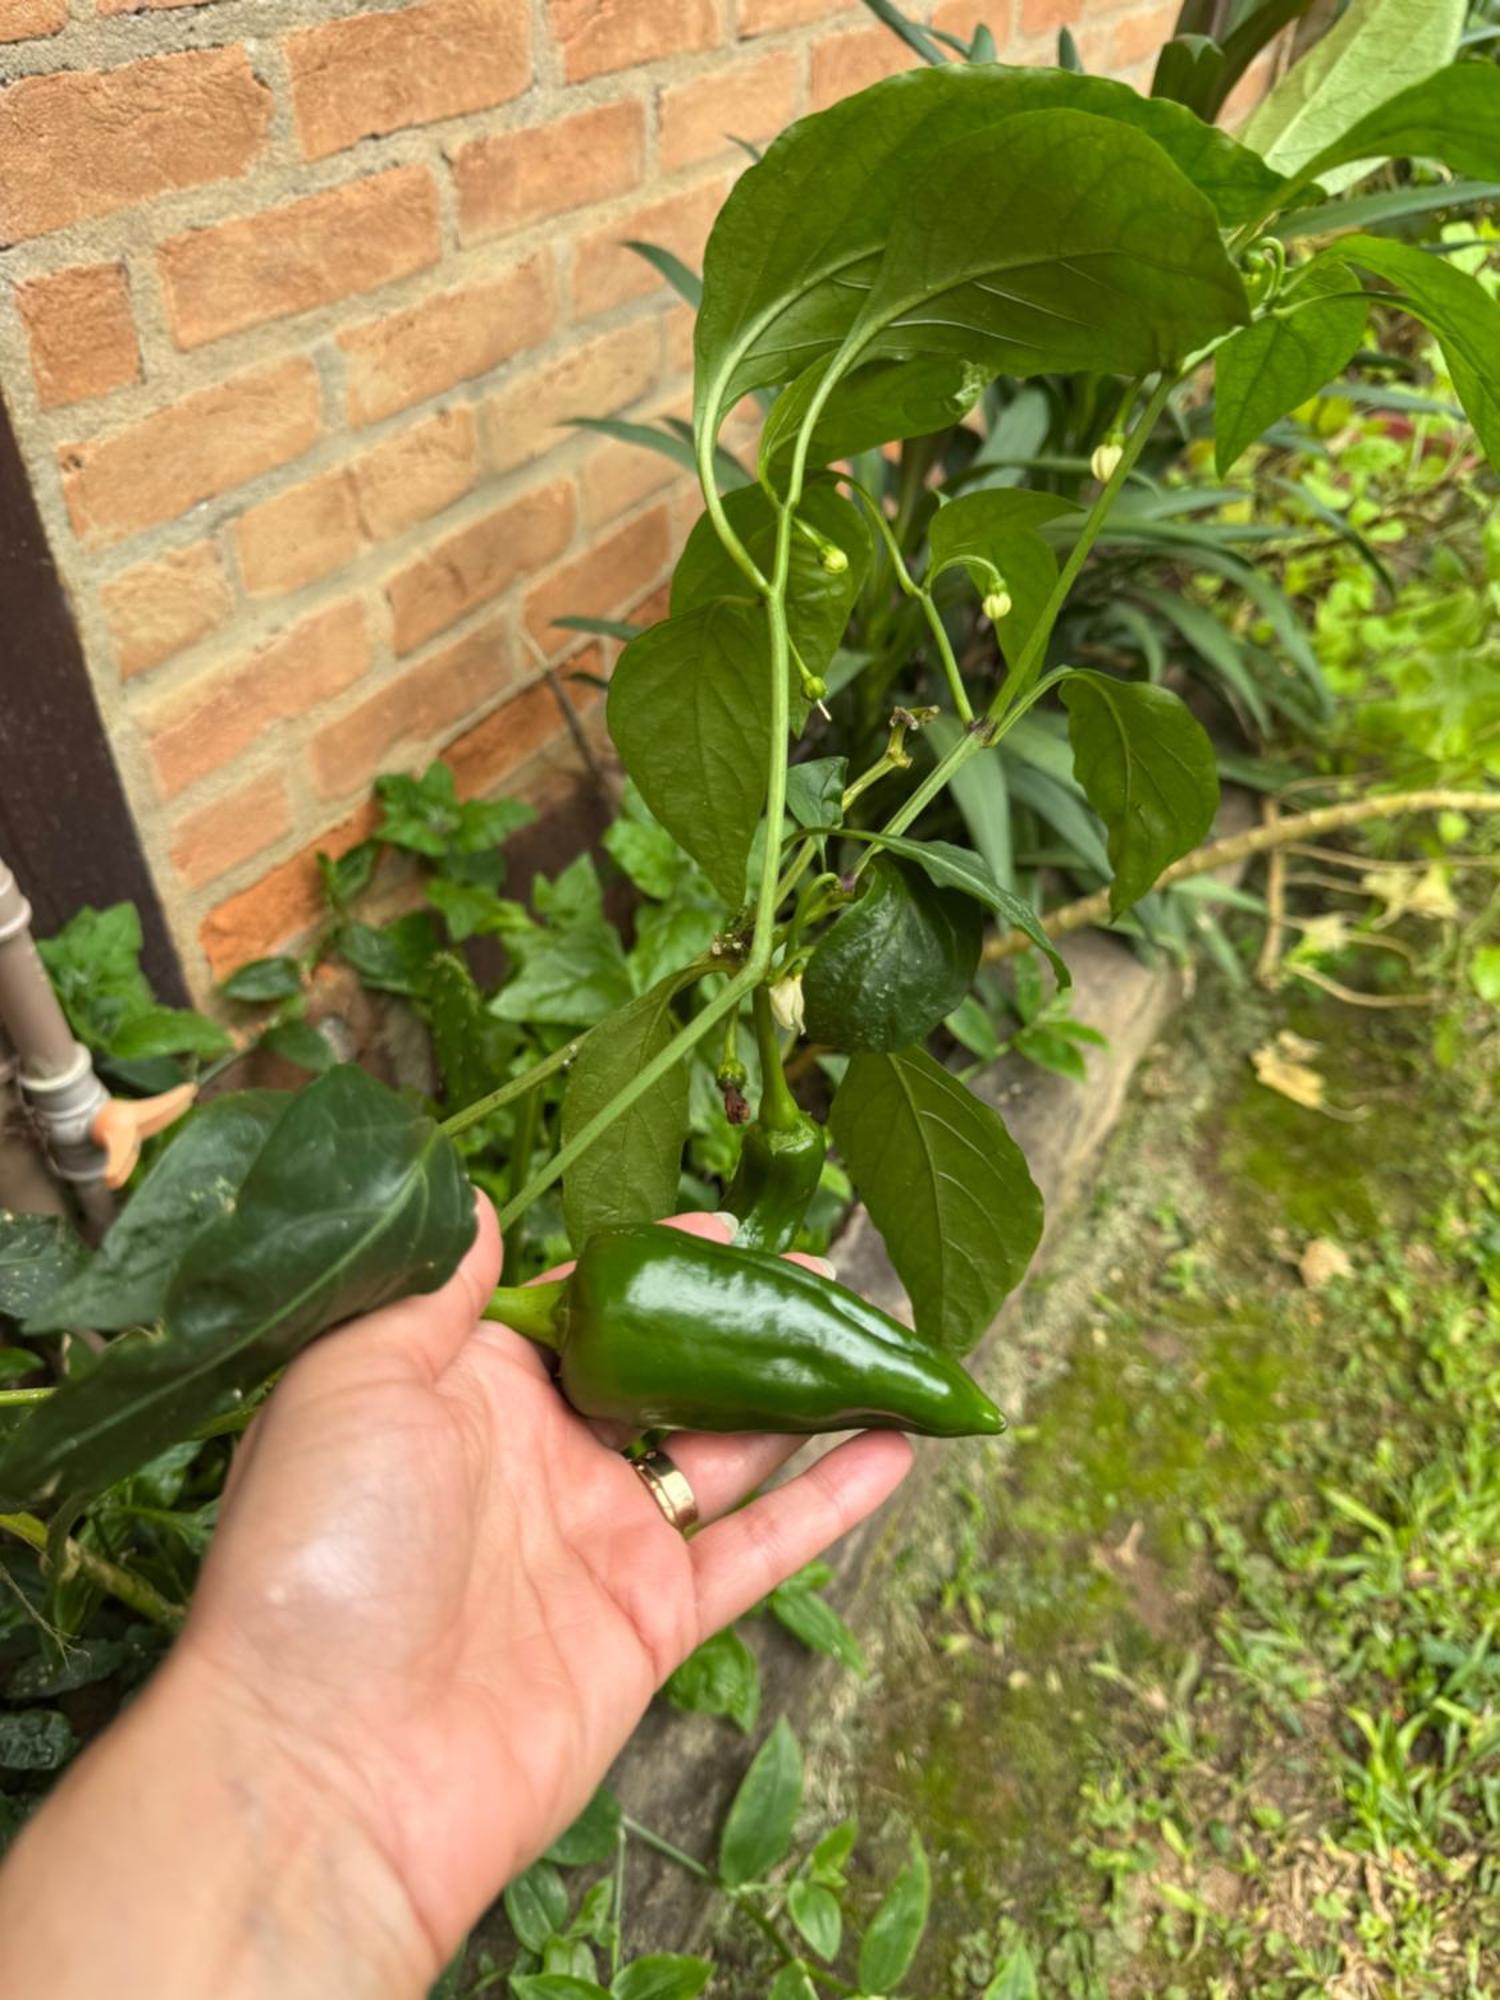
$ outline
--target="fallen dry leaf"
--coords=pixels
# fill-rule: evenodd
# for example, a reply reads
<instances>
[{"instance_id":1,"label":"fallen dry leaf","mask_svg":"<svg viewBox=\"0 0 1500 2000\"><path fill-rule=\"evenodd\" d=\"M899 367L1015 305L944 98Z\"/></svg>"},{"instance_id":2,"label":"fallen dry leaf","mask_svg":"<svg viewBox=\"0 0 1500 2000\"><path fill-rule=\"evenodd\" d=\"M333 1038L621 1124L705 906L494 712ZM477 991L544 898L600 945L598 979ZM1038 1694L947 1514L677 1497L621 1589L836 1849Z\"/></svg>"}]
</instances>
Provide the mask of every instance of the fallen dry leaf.
<instances>
[{"instance_id":1,"label":"fallen dry leaf","mask_svg":"<svg viewBox=\"0 0 1500 2000\"><path fill-rule=\"evenodd\" d=\"M1298 1262L1298 1270L1303 1282L1309 1289L1319 1290L1336 1280L1351 1277L1353 1269L1352 1261L1343 1247L1328 1238L1316 1238L1309 1243Z\"/></svg>"}]
</instances>

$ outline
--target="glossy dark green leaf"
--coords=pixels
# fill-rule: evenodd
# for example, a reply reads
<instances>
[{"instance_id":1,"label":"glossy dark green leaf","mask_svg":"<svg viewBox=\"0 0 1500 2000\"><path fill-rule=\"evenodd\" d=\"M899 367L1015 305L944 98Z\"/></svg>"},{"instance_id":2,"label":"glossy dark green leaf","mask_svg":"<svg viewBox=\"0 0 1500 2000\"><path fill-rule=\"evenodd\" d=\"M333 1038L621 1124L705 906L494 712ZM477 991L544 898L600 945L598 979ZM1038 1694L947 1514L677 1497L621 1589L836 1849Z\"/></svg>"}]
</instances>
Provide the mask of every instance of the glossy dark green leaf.
<instances>
[{"instance_id":1,"label":"glossy dark green leaf","mask_svg":"<svg viewBox=\"0 0 1500 2000\"><path fill-rule=\"evenodd\" d=\"M799 1879L791 1884L788 1893L788 1911L799 1934L817 1956L830 1964L836 1958L842 1941L842 1910L837 1898L828 1888L818 1883Z\"/></svg>"},{"instance_id":2,"label":"glossy dark green leaf","mask_svg":"<svg viewBox=\"0 0 1500 2000\"><path fill-rule=\"evenodd\" d=\"M905 864L883 858L874 861L858 900L842 912L818 944L805 970L803 988L808 1038L842 1050L901 1048L924 1037L958 1002L973 979L982 945L983 919L971 898L951 890L934 890Z\"/></svg>"},{"instance_id":3,"label":"glossy dark green leaf","mask_svg":"<svg viewBox=\"0 0 1500 2000\"><path fill-rule=\"evenodd\" d=\"M837 1660L861 1677L867 1669L864 1654L855 1635L844 1619L816 1591L787 1584L773 1591L768 1601L773 1616L808 1649Z\"/></svg>"},{"instance_id":4,"label":"glossy dark green leaf","mask_svg":"<svg viewBox=\"0 0 1500 2000\"><path fill-rule=\"evenodd\" d=\"M1460 62L1437 70L1377 105L1308 161L1298 180L1319 181L1329 171L1353 161L1419 157L1438 160L1453 171L1491 180L1500 175L1500 70L1493 62Z\"/></svg>"},{"instance_id":5,"label":"glossy dark green leaf","mask_svg":"<svg viewBox=\"0 0 1500 2000\"><path fill-rule=\"evenodd\" d=\"M568 1918L569 1900L564 1880L550 1861L542 1860L533 1864L507 1886L502 1898L506 1916L517 1939L527 1949L540 1954L552 1937L562 1929Z\"/></svg>"},{"instance_id":6,"label":"glossy dark green leaf","mask_svg":"<svg viewBox=\"0 0 1500 2000\"><path fill-rule=\"evenodd\" d=\"M580 1815L547 1851L546 1858L553 1863L568 1866L591 1866L612 1859L616 1851L623 1811L618 1797L606 1787L601 1786Z\"/></svg>"},{"instance_id":7,"label":"glossy dark green leaf","mask_svg":"<svg viewBox=\"0 0 1500 2000\"><path fill-rule=\"evenodd\" d=\"M50 1294L31 1314L28 1331L41 1332L79 1326L105 1332L153 1324L163 1316L170 1278L195 1240L233 1207L241 1186L272 1130L294 1101L289 1093L254 1090L228 1094L191 1113L161 1152L108 1233L93 1259L69 1282Z\"/></svg>"},{"instance_id":8,"label":"glossy dark green leaf","mask_svg":"<svg viewBox=\"0 0 1500 2000\"><path fill-rule=\"evenodd\" d=\"M1466 0L1424 0L1414 7L1409 0L1352 0L1341 16L1259 102L1241 128L1241 139L1281 172L1304 181L1314 161L1336 150L1345 133L1406 85L1443 68L1453 58L1466 12ZM1318 176L1331 193L1350 183L1363 169L1322 167Z\"/></svg>"},{"instance_id":9,"label":"glossy dark green leaf","mask_svg":"<svg viewBox=\"0 0 1500 2000\"><path fill-rule=\"evenodd\" d=\"M931 1895L930 1870L920 1837L913 1831L910 1858L880 1904L861 1942L858 1977L861 1987L871 1993L892 1993L904 1978L914 1958L927 1923Z\"/></svg>"},{"instance_id":10,"label":"glossy dark green leaf","mask_svg":"<svg viewBox=\"0 0 1500 2000\"><path fill-rule=\"evenodd\" d=\"M97 1683L115 1673L127 1658L127 1648L120 1641L96 1638L75 1641L69 1644L60 1659L38 1656L24 1662L12 1673L5 1686L5 1698L15 1703L54 1697Z\"/></svg>"},{"instance_id":11,"label":"glossy dark green leaf","mask_svg":"<svg viewBox=\"0 0 1500 2000\"><path fill-rule=\"evenodd\" d=\"M86 1268L91 1254L67 1218L0 1210L0 1313L18 1321L28 1319L50 1297Z\"/></svg>"},{"instance_id":12,"label":"glossy dark green leaf","mask_svg":"<svg viewBox=\"0 0 1500 2000\"><path fill-rule=\"evenodd\" d=\"M266 1003L294 997L301 991L301 967L296 959L282 955L257 959L240 966L221 985L219 990L227 998L244 1003Z\"/></svg>"},{"instance_id":13,"label":"glossy dark green leaf","mask_svg":"<svg viewBox=\"0 0 1500 2000\"><path fill-rule=\"evenodd\" d=\"M675 1210L682 1154L689 1123L689 1066L678 1062L602 1133L568 1169L563 1188L564 1214L572 1246L578 1251L599 1229L658 1219ZM679 1025L671 1004L684 979L676 972L592 1030L570 1070L563 1102L562 1141L565 1145L670 1042Z\"/></svg>"},{"instance_id":14,"label":"glossy dark green leaf","mask_svg":"<svg viewBox=\"0 0 1500 2000\"><path fill-rule=\"evenodd\" d=\"M319 1074L335 1065L338 1058L328 1040L309 1021L291 1020L274 1025L261 1037L260 1046L275 1055L313 1074Z\"/></svg>"},{"instance_id":15,"label":"glossy dark green leaf","mask_svg":"<svg viewBox=\"0 0 1500 2000\"><path fill-rule=\"evenodd\" d=\"M695 2000L712 1975L713 1967L709 1960L682 1954L658 1953L641 1957L624 1966L612 1981L610 1992L613 2000Z\"/></svg>"},{"instance_id":16,"label":"glossy dark green leaf","mask_svg":"<svg viewBox=\"0 0 1500 2000\"><path fill-rule=\"evenodd\" d=\"M1338 256L1373 272L1396 286L1407 309L1437 337L1465 411L1492 466L1500 467L1500 303L1488 296L1476 280L1413 245L1370 235L1357 235L1339 241Z\"/></svg>"},{"instance_id":17,"label":"glossy dark green leaf","mask_svg":"<svg viewBox=\"0 0 1500 2000\"><path fill-rule=\"evenodd\" d=\"M1021 1279L1041 1237L1042 1203L1023 1156L997 1114L919 1047L890 1054L860 1054L852 1060L835 1097L829 1122L836 1144L910 1298L918 1331L933 1343L960 1354L968 1351L986 1330L1005 1297Z\"/></svg>"},{"instance_id":18,"label":"glossy dark green leaf","mask_svg":"<svg viewBox=\"0 0 1500 2000\"><path fill-rule=\"evenodd\" d=\"M0 1769L29 1772L53 1771L59 1769L73 1753L75 1741L71 1727L61 1712L49 1708L0 1713Z\"/></svg>"},{"instance_id":19,"label":"glossy dark green leaf","mask_svg":"<svg viewBox=\"0 0 1500 2000\"><path fill-rule=\"evenodd\" d=\"M769 770L770 671L760 606L746 602L718 601L662 621L625 647L611 680L607 702L608 725L620 756L653 813L696 861L732 907L744 900L749 852L764 807Z\"/></svg>"},{"instance_id":20,"label":"glossy dark green leaf","mask_svg":"<svg viewBox=\"0 0 1500 2000\"><path fill-rule=\"evenodd\" d=\"M1211 828L1218 804L1218 777L1213 745L1187 707L1170 691L1143 683L1127 683L1099 673L1076 671L1062 683L1076 775L1090 803L1106 824L1112 874L1110 911L1117 915L1148 893L1165 867L1198 844Z\"/></svg>"},{"instance_id":21,"label":"glossy dark green leaf","mask_svg":"<svg viewBox=\"0 0 1500 2000\"><path fill-rule=\"evenodd\" d=\"M1262 432L1340 375L1361 344L1369 306L1353 271L1334 260L1313 268L1291 296L1260 319L1234 333L1215 353L1215 449L1217 470L1222 477Z\"/></svg>"},{"instance_id":22,"label":"glossy dark green leaf","mask_svg":"<svg viewBox=\"0 0 1500 2000\"><path fill-rule=\"evenodd\" d=\"M849 340L856 351L887 352L919 339L925 349L960 353L1000 374L1093 371L1136 374L1165 367L1249 318L1243 286L1224 249L1213 207L1152 140L1127 125L1080 111L1054 109L1024 113L944 148L908 194Z\"/></svg>"},{"instance_id":23,"label":"glossy dark green leaf","mask_svg":"<svg viewBox=\"0 0 1500 2000\"><path fill-rule=\"evenodd\" d=\"M232 1208L195 1236L174 1271L165 1300L165 1333L128 1336L113 1343L87 1374L67 1382L0 1444L0 1503L18 1505L105 1488L199 1425L230 1398L245 1395L325 1328L407 1294L433 1291L449 1277L475 1234L473 1198L457 1153L433 1122L356 1066L340 1066L296 1093L257 1155Z\"/></svg>"},{"instance_id":24,"label":"glossy dark green leaf","mask_svg":"<svg viewBox=\"0 0 1500 2000\"><path fill-rule=\"evenodd\" d=\"M133 1061L165 1056L184 1055L210 1059L229 1052L235 1044L223 1026L191 1010L154 1006L121 1025L110 1039L109 1052L123 1060Z\"/></svg>"},{"instance_id":25,"label":"glossy dark green leaf","mask_svg":"<svg viewBox=\"0 0 1500 2000\"><path fill-rule=\"evenodd\" d=\"M957 357L880 360L856 369L835 385L819 411L804 462L811 471L894 441L931 435L960 422L978 400L989 379L985 370ZM782 486L779 476L789 466L797 437L826 369L819 361L788 385L774 405L762 433L760 457L763 474Z\"/></svg>"},{"instance_id":26,"label":"glossy dark green leaf","mask_svg":"<svg viewBox=\"0 0 1500 2000\"><path fill-rule=\"evenodd\" d=\"M753 1732L759 1714L762 1682L756 1657L732 1626L709 1638L697 1647L669 1678L663 1690L673 1705L685 1711L725 1717L733 1721L746 1735Z\"/></svg>"},{"instance_id":27,"label":"glossy dark green leaf","mask_svg":"<svg viewBox=\"0 0 1500 2000\"><path fill-rule=\"evenodd\" d=\"M594 1026L631 1000L633 988L622 945L614 929L600 917L527 945L520 969L488 1002L490 1012L501 1021L580 1028Z\"/></svg>"},{"instance_id":28,"label":"glossy dark green leaf","mask_svg":"<svg viewBox=\"0 0 1500 2000\"><path fill-rule=\"evenodd\" d=\"M1021 930L1047 955L1062 989L1072 985L1071 971L1044 930L1037 914L1023 899L1000 886L986 862L977 854L944 841L918 841L900 836L881 835L878 842L883 849L917 865L936 887L956 890L971 897L993 912L1008 928Z\"/></svg>"},{"instance_id":29,"label":"glossy dark green leaf","mask_svg":"<svg viewBox=\"0 0 1500 2000\"><path fill-rule=\"evenodd\" d=\"M781 1717L753 1760L730 1808L720 1839L719 1872L730 1888L762 1879L784 1858L789 1850L802 1795L803 1767L801 1750L786 1717Z\"/></svg>"},{"instance_id":30,"label":"glossy dark green leaf","mask_svg":"<svg viewBox=\"0 0 1500 2000\"><path fill-rule=\"evenodd\" d=\"M837 826L842 818L842 795L847 783L847 758L829 757L792 765L787 774L787 811L798 824L807 828Z\"/></svg>"}]
</instances>

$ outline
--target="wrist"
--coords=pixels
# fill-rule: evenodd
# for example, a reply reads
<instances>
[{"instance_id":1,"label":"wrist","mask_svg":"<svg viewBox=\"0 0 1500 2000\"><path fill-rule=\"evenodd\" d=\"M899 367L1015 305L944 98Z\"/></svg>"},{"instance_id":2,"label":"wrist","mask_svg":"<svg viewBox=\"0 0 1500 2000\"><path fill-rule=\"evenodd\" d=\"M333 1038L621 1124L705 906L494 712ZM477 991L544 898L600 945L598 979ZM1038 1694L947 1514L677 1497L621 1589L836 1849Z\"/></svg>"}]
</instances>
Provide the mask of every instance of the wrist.
<instances>
[{"instance_id":1,"label":"wrist","mask_svg":"<svg viewBox=\"0 0 1500 2000\"><path fill-rule=\"evenodd\" d=\"M441 1954L340 1774L300 1755L247 1696L181 1643L148 1688L71 1773L21 1835L0 1878L0 1989L12 2000L66 2000L103 1991L168 2000L212 1992L218 2000L322 2000L330 1991L356 2000L420 2000L441 1969ZM88 1921L80 1923L72 1887L89 1882Z\"/></svg>"}]
</instances>

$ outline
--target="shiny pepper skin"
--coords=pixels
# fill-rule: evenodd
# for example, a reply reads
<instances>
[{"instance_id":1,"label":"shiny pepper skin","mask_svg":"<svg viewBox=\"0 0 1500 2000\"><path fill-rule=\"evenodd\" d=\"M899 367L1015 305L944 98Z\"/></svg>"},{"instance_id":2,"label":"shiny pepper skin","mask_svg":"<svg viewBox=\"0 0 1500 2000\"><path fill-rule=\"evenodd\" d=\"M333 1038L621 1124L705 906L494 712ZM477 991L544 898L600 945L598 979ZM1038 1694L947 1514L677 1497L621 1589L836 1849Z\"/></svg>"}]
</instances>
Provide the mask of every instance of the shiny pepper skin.
<instances>
[{"instance_id":1,"label":"shiny pepper skin","mask_svg":"<svg viewBox=\"0 0 1500 2000\"><path fill-rule=\"evenodd\" d=\"M738 1246L775 1253L790 1248L819 1183L828 1143L822 1125L800 1112L793 1123L783 1128L770 1128L758 1122L746 1127L738 1167L725 1198L727 1207L741 1222L734 1241Z\"/></svg>"}]
</instances>

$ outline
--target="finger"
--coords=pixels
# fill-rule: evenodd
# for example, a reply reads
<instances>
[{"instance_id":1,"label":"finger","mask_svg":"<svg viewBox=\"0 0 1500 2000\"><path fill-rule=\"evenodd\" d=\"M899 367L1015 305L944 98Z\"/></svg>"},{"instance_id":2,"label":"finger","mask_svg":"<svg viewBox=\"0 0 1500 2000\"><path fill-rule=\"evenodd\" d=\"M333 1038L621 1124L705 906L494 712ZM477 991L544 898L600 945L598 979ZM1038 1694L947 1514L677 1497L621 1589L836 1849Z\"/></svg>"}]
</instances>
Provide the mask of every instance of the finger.
<instances>
[{"instance_id":1,"label":"finger","mask_svg":"<svg viewBox=\"0 0 1500 2000\"><path fill-rule=\"evenodd\" d=\"M878 1507L900 1483L912 1461L911 1443L898 1433L870 1432L848 1440L795 1479L713 1525L687 1545L695 1571L701 1632L705 1637L740 1616Z\"/></svg>"},{"instance_id":2,"label":"finger","mask_svg":"<svg viewBox=\"0 0 1500 2000\"><path fill-rule=\"evenodd\" d=\"M384 1352L416 1364L433 1377L440 1373L472 1334L498 1279L501 1262L500 1230L493 1207L485 1194L475 1191L477 1236L453 1275L438 1292L403 1299L355 1321L311 1350L313 1355L328 1352L356 1340L368 1354Z\"/></svg>"},{"instance_id":3,"label":"finger","mask_svg":"<svg viewBox=\"0 0 1500 2000\"><path fill-rule=\"evenodd\" d=\"M692 1487L702 1521L710 1523L736 1507L809 1442L803 1435L759 1434L727 1436L704 1433L680 1433L666 1440L665 1450Z\"/></svg>"},{"instance_id":4,"label":"finger","mask_svg":"<svg viewBox=\"0 0 1500 2000\"><path fill-rule=\"evenodd\" d=\"M737 1226L736 1219L726 1213L714 1212L687 1212L681 1215L663 1219L658 1226L677 1229L684 1233L726 1243L730 1241ZM576 1260L568 1260L547 1270L528 1283L542 1283L565 1277L574 1271Z\"/></svg>"}]
</instances>

